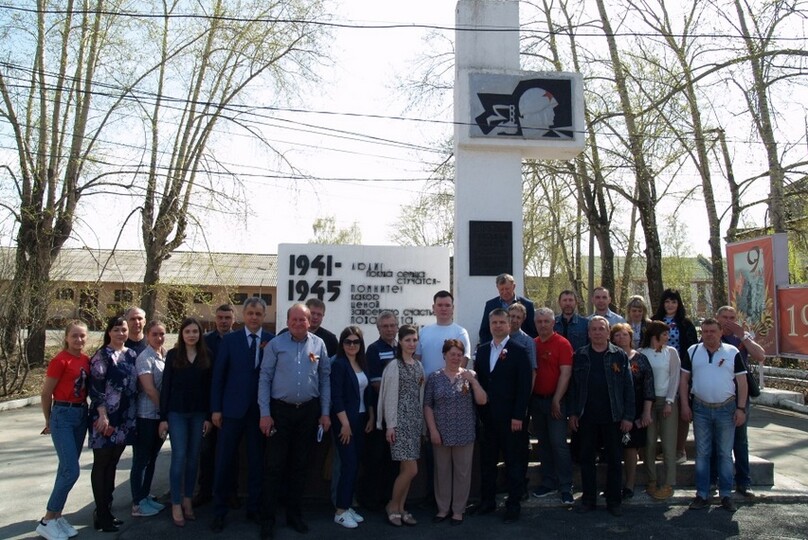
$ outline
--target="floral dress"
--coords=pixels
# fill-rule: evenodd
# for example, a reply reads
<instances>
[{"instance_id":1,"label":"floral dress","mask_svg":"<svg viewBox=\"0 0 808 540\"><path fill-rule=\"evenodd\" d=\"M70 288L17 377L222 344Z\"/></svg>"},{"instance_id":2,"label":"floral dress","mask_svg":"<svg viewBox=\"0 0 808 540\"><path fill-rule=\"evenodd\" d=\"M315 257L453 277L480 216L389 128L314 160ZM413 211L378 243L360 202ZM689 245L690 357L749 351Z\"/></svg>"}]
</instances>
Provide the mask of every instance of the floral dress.
<instances>
[{"instance_id":1,"label":"floral dress","mask_svg":"<svg viewBox=\"0 0 808 540\"><path fill-rule=\"evenodd\" d=\"M133 444L136 438L137 388L136 352L131 349L116 350L106 346L98 350L90 361L90 385L89 392L91 400L90 413L90 428L89 447L94 449ZM99 416L98 409L101 405L106 408L109 425L115 429L109 437L96 431L93 425Z\"/></svg>"},{"instance_id":2,"label":"floral dress","mask_svg":"<svg viewBox=\"0 0 808 540\"><path fill-rule=\"evenodd\" d=\"M641 448L645 447L647 438L647 428L642 428L638 427L636 421L642 417L645 400L654 402L655 392L653 374L653 370L646 356L639 352L635 352L634 356L629 361L629 365L632 373L635 401L635 417L631 430L629 434L630 440L627 442L623 439L623 448Z\"/></svg>"},{"instance_id":3,"label":"floral dress","mask_svg":"<svg viewBox=\"0 0 808 540\"><path fill-rule=\"evenodd\" d=\"M421 387L424 383L423 370L419 361L409 365L399 359L399 394L397 410L398 422L395 431L396 436L394 442L391 446L391 456L394 461L418 460L420 456L420 443L423 430L423 411L421 403Z\"/></svg>"}]
</instances>

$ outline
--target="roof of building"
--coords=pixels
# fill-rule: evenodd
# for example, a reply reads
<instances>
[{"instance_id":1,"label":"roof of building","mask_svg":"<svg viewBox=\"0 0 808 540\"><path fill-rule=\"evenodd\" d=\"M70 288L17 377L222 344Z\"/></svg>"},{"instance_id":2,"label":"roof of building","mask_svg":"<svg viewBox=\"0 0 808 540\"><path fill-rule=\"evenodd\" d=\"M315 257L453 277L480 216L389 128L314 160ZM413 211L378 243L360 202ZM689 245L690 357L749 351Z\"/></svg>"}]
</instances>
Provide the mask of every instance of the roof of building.
<instances>
[{"instance_id":1,"label":"roof of building","mask_svg":"<svg viewBox=\"0 0 808 540\"><path fill-rule=\"evenodd\" d=\"M277 281L277 254L214 253L210 252L176 251L161 265L160 282L164 284L211 286L275 286ZM57 257L51 273L51 279L85 283L143 283L147 255L141 250L84 249L62 249ZM9 279L13 271L14 248L1 248L0 252L3 262L0 272L4 278Z\"/></svg>"}]
</instances>

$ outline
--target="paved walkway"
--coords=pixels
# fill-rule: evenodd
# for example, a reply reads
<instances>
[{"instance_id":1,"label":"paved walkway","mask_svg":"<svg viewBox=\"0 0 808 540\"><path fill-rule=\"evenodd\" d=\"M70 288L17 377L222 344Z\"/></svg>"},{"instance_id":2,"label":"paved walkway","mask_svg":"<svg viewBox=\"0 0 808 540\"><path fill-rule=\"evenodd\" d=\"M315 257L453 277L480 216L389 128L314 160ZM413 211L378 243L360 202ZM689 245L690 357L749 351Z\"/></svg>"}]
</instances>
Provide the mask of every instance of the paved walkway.
<instances>
[{"instance_id":1,"label":"paved walkway","mask_svg":"<svg viewBox=\"0 0 808 540\"><path fill-rule=\"evenodd\" d=\"M535 537L539 529L543 538L619 535L623 538L669 537L686 532L688 538L767 537L805 538L808 534L808 417L801 414L757 406L750 421L750 444L752 453L775 462L775 487L757 491L761 496L753 503L739 501L739 511L733 516L717 508L706 511L687 511L685 504L694 495L690 489L680 489L669 504L655 503L639 495L626 508L623 518L613 518L604 511L583 515L556 506L555 500L532 500L525 505L520 523L506 526L495 516L468 517L462 527L432 525L427 509L413 512L422 523L415 529L396 529L385 525L380 514L369 514L367 522L356 531L343 530L331 522L331 512L325 503L312 503L305 516L313 530L304 538L284 526L280 516L277 539L359 538L412 539L416 536L421 540L478 537L496 538ZM41 517L52 486L56 462L50 438L39 434L44 422L38 405L0 413L0 539L34 538L35 520ZM92 454L86 450L82 456L82 475L68 500L65 516L80 529L80 538L150 539L183 536L196 540L238 538L258 539L258 526L245 521L243 511L231 512L224 534L214 535L209 531L210 507L201 508L198 522L191 522L182 530L171 525L168 512L152 518L129 518L130 500L128 470L131 464L131 451L127 449L120 463L114 511L126 521L119 535L104 535L88 528L93 507L89 479ZM169 451L166 447L159 460L153 493L167 493Z\"/></svg>"}]
</instances>

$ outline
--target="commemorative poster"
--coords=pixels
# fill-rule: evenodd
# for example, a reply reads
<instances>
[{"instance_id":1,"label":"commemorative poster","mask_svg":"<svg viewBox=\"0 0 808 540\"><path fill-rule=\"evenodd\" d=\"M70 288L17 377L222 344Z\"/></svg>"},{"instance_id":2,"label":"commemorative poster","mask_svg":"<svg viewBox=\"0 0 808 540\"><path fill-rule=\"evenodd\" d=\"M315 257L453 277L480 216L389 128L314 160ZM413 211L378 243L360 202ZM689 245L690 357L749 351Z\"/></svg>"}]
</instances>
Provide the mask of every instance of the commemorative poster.
<instances>
[{"instance_id":1,"label":"commemorative poster","mask_svg":"<svg viewBox=\"0 0 808 540\"><path fill-rule=\"evenodd\" d=\"M788 285L787 244L787 234L777 234L726 245L727 255L729 302L738 312L738 320L747 329L755 334L755 339L764 349L767 355L777 355L778 319L776 289L778 285Z\"/></svg>"}]
</instances>

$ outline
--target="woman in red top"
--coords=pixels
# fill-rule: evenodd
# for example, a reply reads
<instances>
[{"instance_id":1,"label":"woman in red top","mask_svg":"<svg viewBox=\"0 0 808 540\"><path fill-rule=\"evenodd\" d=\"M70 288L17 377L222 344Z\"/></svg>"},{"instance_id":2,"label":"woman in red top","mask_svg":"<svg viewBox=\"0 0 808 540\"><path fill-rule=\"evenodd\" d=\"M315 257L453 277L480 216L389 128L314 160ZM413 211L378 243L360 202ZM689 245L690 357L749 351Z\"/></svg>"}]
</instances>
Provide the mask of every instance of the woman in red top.
<instances>
[{"instance_id":1,"label":"woman in red top","mask_svg":"<svg viewBox=\"0 0 808 540\"><path fill-rule=\"evenodd\" d=\"M41 434L50 434L59 460L55 484L47 505L46 513L35 530L38 534L50 540L60 540L76 536L77 532L62 515L67 496L80 475L79 459L87 429L87 381L89 374L89 358L83 351L87 336L87 326L83 322L76 320L68 324L65 331L64 349L52 359L48 366L41 396L41 403L45 419L45 427Z\"/></svg>"}]
</instances>

